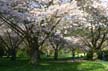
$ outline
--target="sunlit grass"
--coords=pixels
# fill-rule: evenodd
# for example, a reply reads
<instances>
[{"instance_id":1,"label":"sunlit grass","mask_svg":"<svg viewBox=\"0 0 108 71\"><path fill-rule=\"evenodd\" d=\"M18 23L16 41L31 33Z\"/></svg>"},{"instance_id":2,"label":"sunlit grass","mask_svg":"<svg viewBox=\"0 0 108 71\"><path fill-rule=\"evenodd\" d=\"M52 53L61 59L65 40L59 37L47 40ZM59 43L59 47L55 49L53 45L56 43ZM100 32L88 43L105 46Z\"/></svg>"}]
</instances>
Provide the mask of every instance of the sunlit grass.
<instances>
[{"instance_id":1,"label":"sunlit grass","mask_svg":"<svg viewBox=\"0 0 108 71\"><path fill-rule=\"evenodd\" d=\"M0 63L0 71L108 71L108 65L107 67L108 63L108 62L98 61L92 62L94 61L79 62L56 62L50 61L52 62L46 61L42 61L39 66L34 66L29 64L27 60L21 60L13 61L5 60L1 60Z\"/></svg>"}]
</instances>

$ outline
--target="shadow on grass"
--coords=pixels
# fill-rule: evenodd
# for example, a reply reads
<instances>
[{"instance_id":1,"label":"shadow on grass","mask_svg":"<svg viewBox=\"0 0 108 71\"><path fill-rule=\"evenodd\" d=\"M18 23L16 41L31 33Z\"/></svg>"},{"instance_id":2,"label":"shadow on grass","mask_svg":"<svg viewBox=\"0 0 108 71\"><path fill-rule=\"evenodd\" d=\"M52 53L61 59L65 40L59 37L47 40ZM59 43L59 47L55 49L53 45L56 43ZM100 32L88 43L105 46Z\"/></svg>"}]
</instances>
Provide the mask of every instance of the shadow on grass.
<instances>
[{"instance_id":1,"label":"shadow on grass","mask_svg":"<svg viewBox=\"0 0 108 71\"><path fill-rule=\"evenodd\" d=\"M51 62L45 61L41 62L39 66L33 66L28 63L28 60L19 60L13 61L5 60L1 60L0 63L0 71L108 71L108 70L105 70L105 68L102 64L94 62L88 61L90 62Z\"/></svg>"}]
</instances>

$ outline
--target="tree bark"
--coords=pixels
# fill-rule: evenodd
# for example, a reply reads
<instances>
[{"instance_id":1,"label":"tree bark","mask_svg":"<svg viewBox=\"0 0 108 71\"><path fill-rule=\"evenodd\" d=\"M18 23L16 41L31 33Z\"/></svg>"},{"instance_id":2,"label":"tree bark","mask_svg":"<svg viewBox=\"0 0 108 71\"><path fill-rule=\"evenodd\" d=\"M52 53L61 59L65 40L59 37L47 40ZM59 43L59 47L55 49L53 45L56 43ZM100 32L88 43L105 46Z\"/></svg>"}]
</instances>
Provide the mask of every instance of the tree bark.
<instances>
[{"instance_id":1,"label":"tree bark","mask_svg":"<svg viewBox=\"0 0 108 71\"><path fill-rule=\"evenodd\" d=\"M72 50L72 60L75 60L75 50Z\"/></svg>"},{"instance_id":2,"label":"tree bark","mask_svg":"<svg viewBox=\"0 0 108 71\"><path fill-rule=\"evenodd\" d=\"M31 58L31 63L37 65L39 64L40 56L40 54L38 50L35 50L32 55Z\"/></svg>"},{"instance_id":3,"label":"tree bark","mask_svg":"<svg viewBox=\"0 0 108 71\"><path fill-rule=\"evenodd\" d=\"M55 49L54 54L54 60L58 60L58 49Z\"/></svg>"},{"instance_id":4,"label":"tree bark","mask_svg":"<svg viewBox=\"0 0 108 71\"><path fill-rule=\"evenodd\" d=\"M96 60L98 57L97 51L98 53L98 51L91 50L93 51L89 51L87 54L87 59L92 60Z\"/></svg>"},{"instance_id":5,"label":"tree bark","mask_svg":"<svg viewBox=\"0 0 108 71\"><path fill-rule=\"evenodd\" d=\"M16 60L16 49L14 47L11 51L11 60Z\"/></svg>"},{"instance_id":6,"label":"tree bark","mask_svg":"<svg viewBox=\"0 0 108 71\"><path fill-rule=\"evenodd\" d=\"M33 43L32 46L31 54L32 52L31 57L31 63L37 65L39 64L40 58L40 54L39 47L38 43Z\"/></svg>"}]
</instances>

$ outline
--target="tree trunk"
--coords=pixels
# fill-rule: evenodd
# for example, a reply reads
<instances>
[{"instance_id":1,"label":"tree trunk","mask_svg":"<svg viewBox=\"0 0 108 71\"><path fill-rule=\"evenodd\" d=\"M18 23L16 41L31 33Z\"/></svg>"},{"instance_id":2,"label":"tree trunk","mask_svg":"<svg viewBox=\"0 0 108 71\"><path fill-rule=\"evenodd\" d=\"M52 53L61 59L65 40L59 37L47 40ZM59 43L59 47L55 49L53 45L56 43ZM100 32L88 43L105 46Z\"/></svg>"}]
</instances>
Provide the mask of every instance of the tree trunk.
<instances>
[{"instance_id":1,"label":"tree trunk","mask_svg":"<svg viewBox=\"0 0 108 71\"><path fill-rule=\"evenodd\" d=\"M55 49L54 54L54 60L57 60L58 58L58 49Z\"/></svg>"},{"instance_id":2,"label":"tree trunk","mask_svg":"<svg viewBox=\"0 0 108 71\"><path fill-rule=\"evenodd\" d=\"M11 50L11 60L16 60L16 49L15 48Z\"/></svg>"},{"instance_id":3,"label":"tree trunk","mask_svg":"<svg viewBox=\"0 0 108 71\"><path fill-rule=\"evenodd\" d=\"M37 65L39 64L40 56L39 52L36 50L35 50L32 55L31 58L31 63Z\"/></svg>"},{"instance_id":4,"label":"tree trunk","mask_svg":"<svg viewBox=\"0 0 108 71\"><path fill-rule=\"evenodd\" d=\"M0 57L1 59L4 54L4 51L2 47L0 47Z\"/></svg>"},{"instance_id":5,"label":"tree trunk","mask_svg":"<svg viewBox=\"0 0 108 71\"><path fill-rule=\"evenodd\" d=\"M32 45L32 50L31 59L31 63L37 65L39 64L40 57L40 53L38 44L34 43L34 45Z\"/></svg>"},{"instance_id":6,"label":"tree trunk","mask_svg":"<svg viewBox=\"0 0 108 71\"><path fill-rule=\"evenodd\" d=\"M84 56L85 58L86 54L84 51Z\"/></svg>"},{"instance_id":7,"label":"tree trunk","mask_svg":"<svg viewBox=\"0 0 108 71\"><path fill-rule=\"evenodd\" d=\"M75 60L75 50L72 50L72 60Z\"/></svg>"},{"instance_id":8,"label":"tree trunk","mask_svg":"<svg viewBox=\"0 0 108 71\"><path fill-rule=\"evenodd\" d=\"M96 60L98 58L97 51L93 51L93 50L87 53L87 59L92 60Z\"/></svg>"}]
</instances>

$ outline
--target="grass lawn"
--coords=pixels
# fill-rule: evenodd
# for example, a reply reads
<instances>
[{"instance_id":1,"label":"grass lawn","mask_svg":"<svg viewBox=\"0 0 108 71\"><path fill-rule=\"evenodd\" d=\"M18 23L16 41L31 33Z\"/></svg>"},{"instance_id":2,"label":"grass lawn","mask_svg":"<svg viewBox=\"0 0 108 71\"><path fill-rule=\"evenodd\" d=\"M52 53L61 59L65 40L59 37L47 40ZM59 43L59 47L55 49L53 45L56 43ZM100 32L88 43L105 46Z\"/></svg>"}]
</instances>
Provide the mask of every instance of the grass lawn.
<instances>
[{"instance_id":1,"label":"grass lawn","mask_svg":"<svg viewBox=\"0 0 108 71\"><path fill-rule=\"evenodd\" d=\"M94 61L80 62L73 62L75 63L71 62L54 62L42 61L40 65L38 66L34 66L29 64L28 61L22 60L18 60L14 62L12 61L4 60L0 60L0 71L108 71L108 62L98 61L92 62Z\"/></svg>"}]
</instances>

